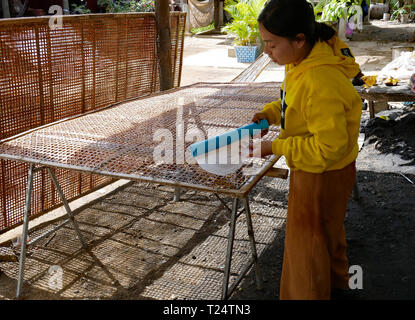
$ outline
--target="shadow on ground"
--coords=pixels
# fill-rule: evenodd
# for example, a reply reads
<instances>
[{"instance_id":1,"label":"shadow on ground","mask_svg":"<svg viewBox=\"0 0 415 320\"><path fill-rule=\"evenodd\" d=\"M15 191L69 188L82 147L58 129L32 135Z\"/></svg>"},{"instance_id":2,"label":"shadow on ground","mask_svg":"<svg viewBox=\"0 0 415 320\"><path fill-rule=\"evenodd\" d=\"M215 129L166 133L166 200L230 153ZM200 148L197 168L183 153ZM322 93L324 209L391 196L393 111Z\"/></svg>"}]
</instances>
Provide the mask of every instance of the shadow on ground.
<instances>
[{"instance_id":1,"label":"shadow on ground","mask_svg":"<svg viewBox=\"0 0 415 320\"><path fill-rule=\"evenodd\" d=\"M135 183L113 193L77 214L77 221L90 246L89 252L82 249L73 229L70 225L50 236L30 250L27 258L23 299L159 299L219 299L222 287L223 271L228 229L228 212L220 202L206 194L193 192L185 193L181 202L176 203L171 201L174 191L165 188L149 189L144 185ZM346 222L349 261L351 265L360 265L364 271L363 290L355 291L345 299L367 300L372 299L415 299L415 253L413 249L415 242L415 186L398 174L359 170L358 175L360 201L350 199ZM279 296L279 282L283 258L286 201L288 193L288 181L264 178L251 194L251 207L260 262L264 279L264 289L260 291L256 289L253 271L249 272L230 299L276 300ZM240 218L237 228L231 282L235 279L250 255L249 243L244 219ZM18 262L1 262L0 267L0 294L5 298L13 299L16 290ZM63 281L61 290L51 288L50 266L59 265L63 270ZM415 176L408 175L414 182Z\"/></svg>"},{"instance_id":2,"label":"shadow on ground","mask_svg":"<svg viewBox=\"0 0 415 320\"><path fill-rule=\"evenodd\" d=\"M176 299L219 299L221 295L229 222L229 212L217 198L210 194L191 191L183 192L180 202L173 202L174 188L133 182L78 211L75 218L88 245L88 250L83 250L71 223L29 248L25 268L25 281L22 294L22 299L157 299L161 300ZM277 180L265 178L251 195L251 204L252 216L259 254L271 244L284 219L286 184L284 180L282 188L277 188ZM237 277L250 257L250 248L245 218L242 214L236 225L231 281ZM7 299L13 299L16 291L18 268L18 263L16 258L14 262L0 262L0 295ZM30 234L31 239L52 228L61 221L39 228ZM50 267L59 267L62 275L60 283L54 283ZM7 249L18 258L19 250L10 244ZM227 206L231 206L230 199L222 199Z\"/></svg>"}]
</instances>

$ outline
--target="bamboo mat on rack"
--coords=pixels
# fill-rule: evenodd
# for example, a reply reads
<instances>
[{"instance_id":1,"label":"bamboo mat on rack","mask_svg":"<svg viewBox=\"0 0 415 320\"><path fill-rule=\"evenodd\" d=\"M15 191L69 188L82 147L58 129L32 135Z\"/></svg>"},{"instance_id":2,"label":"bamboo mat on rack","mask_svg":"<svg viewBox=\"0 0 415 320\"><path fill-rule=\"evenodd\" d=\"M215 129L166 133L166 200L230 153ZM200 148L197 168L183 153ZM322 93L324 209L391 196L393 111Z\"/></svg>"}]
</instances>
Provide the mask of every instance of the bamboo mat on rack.
<instances>
[{"instance_id":1,"label":"bamboo mat on rack","mask_svg":"<svg viewBox=\"0 0 415 320\"><path fill-rule=\"evenodd\" d=\"M266 159L251 158L236 173L221 177L207 173L192 161L187 149L193 141L195 131L201 140L229 131L249 123L254 113L262 109L264 105L276 99L279 91L279 85L275 83L199 83L190 86L174 89L148 97L136 99L109 107L59 121L13 137L0 144L0 158L18 160L55 167L87 172L140 181L147 181L164 184L226 193L245 189L257 181L251 175L246 174L246 169L250 168L259 173L263 168L273 165L273 157ZM157 148L162 150L163 159L173 159L172 163L168 161L154 161L154 155ZM278 131L272 127L265 139L278 137Z\"/></svg>"}]
</instances>

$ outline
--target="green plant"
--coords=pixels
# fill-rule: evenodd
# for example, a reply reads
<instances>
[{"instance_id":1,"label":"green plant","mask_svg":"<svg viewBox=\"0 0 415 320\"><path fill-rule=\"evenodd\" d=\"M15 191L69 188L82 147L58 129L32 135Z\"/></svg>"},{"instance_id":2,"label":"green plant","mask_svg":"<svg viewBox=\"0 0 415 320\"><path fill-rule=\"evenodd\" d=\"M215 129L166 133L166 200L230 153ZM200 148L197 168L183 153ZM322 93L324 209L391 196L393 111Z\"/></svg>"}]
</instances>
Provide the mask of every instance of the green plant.
<instances>
[{"instance_id":1,"label":"green plant","mask_svg":"<svg viewBox=\"0 0 415 320\"><path fill-rule=\"evenodd\" d=\"M318 19L320 21L329 22L333 22L337 21L341 18L347 20L353 15L357 13L357 9L351 9L355 6L360 7L363 0L330 0L329 2L321 0L315 8L315 14L317 6L319 11L320 9L321 15ZM320 2L323 3L319 6Z\"/></svg>"},{"instance_id":2,"label":"green plant","mask_svg":"<svg viewBox=\"0 0 415 320\"><path fill-rule=\"evenodd\" d=\"M255 45L259 37L259 32L257 19L267 0L241 0L238 2L235 0L227 0L225 4L224 10L230 14L232 21L222 28L222 31L234 35L235 37L234 44L242 46Z\"/></svg>"},{"instance_id":3,"label":"green plant","mask_svg":"<svg viewBox=\"0 0 415 320\"><path fill-rule=\"evenodd\" d=\"M406 14L408 14L411 19L414 18L415 4L409 4L403 5L401 8L399 5L399 1L397 0L395 1L393 1L390 3L391 7L390 9L391 13L390 20L392 21L398 19L401 15Z\"/></svg>"},{"instance_id":4,"label":"green plant","mask_svg":"<svg viewBox=\"0 0 415 320\"><path fill-rule=\"evenodd\" d=\"M211 30L215 29L214 24L214 22L211 23L211 24L205 27L195 28L193 28L190 30L192 34L196 34Z\"/></svg>"},{"instance_id":5,"label":"green plant","mask_svg":"<svg viewBox=\"0 0 415 320\"><path fill-rule=\"evenodd\" d=\"M103 7L107 13L111 13L122 12L126 11L126 4L121 0L122 1L104 0L98 0L97 4L99 5L97 6Z\"/></svg>"},{"instance_id":6,"label":"green plant","mask_svg":"<svg viewBox=\"0 0 415 320\"><path fill-rule=\"evenodd\" d=\"M410 6L409 15L409 19L411 19L411 20L415 18L415 4L410 4L412 5L408 5Z\"/></svg>"},{"instance_id":7,"label":"green plant","mask_svg":"<svg viewBox=\"0 0 415 320\"><path fill-rule=\"evenodd\" d=\"M128 12L150 12L155 11L155 0L138 0L140 1L132 0L98 0L97 4L105 9L107 13Z\"/></svg>"},{"instance_id":8,"label":"green plant","mask_svg":"<svg viewBox=\"0 0 415 320\"><path fill-rule=\"evenodd\" d=\"M141 0L137 1L130 1L130 10L128 11L141 12L151 12L155 11L155 0Z\"/></svg>"},{"instance_id":9,"label":"green plant","mask_svg":"<svg viewBox=\"0 0 415 320\"><path fill-rule=\"evenodd\" d=\"M322 14L324 7L332 0L320 0L316 5L313 0L308 0L308 2L312 4L314 10L314 14L317 20L317 18Z\"/></svg>"},{"instance_id":10,"label":"green plant","mask_svg":"<svg viewBox=\"0 0 415 320\"><path fill-rule=\"evenodd\" d=\"M79 5L75 4L72 4L72 10L71 12L75 14L86 14L91 13L90 9L87 7L87 3L86 2Z\"/></svg>"}]
</instances>

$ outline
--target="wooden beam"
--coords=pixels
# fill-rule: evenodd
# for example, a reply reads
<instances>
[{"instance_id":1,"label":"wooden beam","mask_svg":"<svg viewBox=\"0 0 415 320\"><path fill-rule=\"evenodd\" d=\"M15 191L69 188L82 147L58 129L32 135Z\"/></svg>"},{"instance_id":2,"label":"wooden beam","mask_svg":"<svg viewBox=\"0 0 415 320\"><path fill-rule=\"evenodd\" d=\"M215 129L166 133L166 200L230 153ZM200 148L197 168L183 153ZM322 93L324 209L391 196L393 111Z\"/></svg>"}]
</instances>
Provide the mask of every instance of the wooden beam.
<instances>
[{"instance_id":1,"label":"wooden beam","mask_svg":"<svg viewBox=\"0 0 415 320\"><path fill-rule=\"evenodd\" d=\"M158 60L160 71L160 90L162 91L170 89L174 87L173 80L172 65L171 40L170 19L169 4L169 0L156 0L155 12L157 24L157 31L158 35L157 38Z\"/></svg>"},{"instance_id":2,"label":"wooden beam","mask_svg":"<svg viewBox=\"0 0 415 320\"><path fill-rule=\"evenodd\" d=\"M279 168L275 168L271 167L265 174L265 176L277 178L286 179L288 178L288 173L290 172L286 169Z\"/></svg>"}]
</instances>

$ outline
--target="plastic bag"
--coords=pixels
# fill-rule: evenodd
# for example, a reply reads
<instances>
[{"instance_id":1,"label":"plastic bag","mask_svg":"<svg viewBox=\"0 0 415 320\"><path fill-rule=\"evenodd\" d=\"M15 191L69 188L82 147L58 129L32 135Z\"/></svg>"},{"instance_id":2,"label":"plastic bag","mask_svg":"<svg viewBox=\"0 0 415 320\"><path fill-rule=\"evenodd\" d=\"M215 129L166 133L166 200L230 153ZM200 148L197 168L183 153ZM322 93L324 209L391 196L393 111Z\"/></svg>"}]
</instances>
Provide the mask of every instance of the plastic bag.
<instances>
[{"instance_id":1,"label":"plastic bag","mask_svg":"<svg viewBox=\"0 0 415 320\"><path fill-rule=\"evenodd\" d=\"M415 73L415 52L403 52L400 56L388 64L382 69L378 75L378 80L384 80L390 77L392 77L401 81L407 81L410 79L411 75Z\"/></svg>"}]
</instances>

